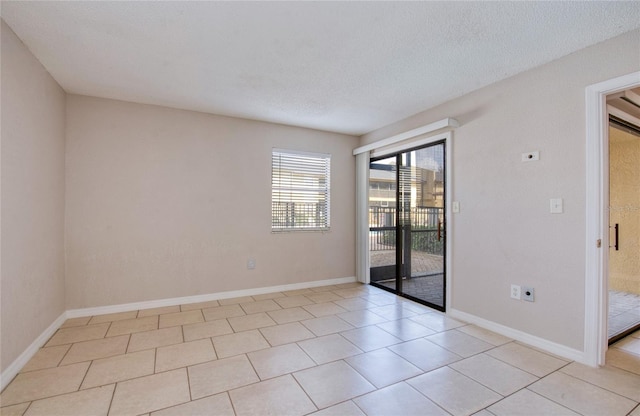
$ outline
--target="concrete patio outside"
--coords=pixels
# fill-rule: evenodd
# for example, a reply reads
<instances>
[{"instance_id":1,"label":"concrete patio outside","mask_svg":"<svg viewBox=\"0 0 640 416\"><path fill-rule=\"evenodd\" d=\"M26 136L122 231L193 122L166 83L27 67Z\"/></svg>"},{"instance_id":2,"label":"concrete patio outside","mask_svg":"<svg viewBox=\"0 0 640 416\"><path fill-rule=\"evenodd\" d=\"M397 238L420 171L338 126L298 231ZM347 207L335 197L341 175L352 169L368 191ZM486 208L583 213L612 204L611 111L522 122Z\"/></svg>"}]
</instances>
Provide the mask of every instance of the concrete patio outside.
<instances>
[{"instance_id":1,"label":"concrete patio outside","mask_svg":"<svg viewBox=\"0 0 640 416\"><path fill-rule=\"evenodd\" d=\"M402 286L402 290L405 294L428 302L439 306L444 307L444 257L431 254L421 251L412 250L411 255L411 278L403 278ZM389 266L395 264L396 258L396 250L392 249L370 251L370 263L371 267ZM381 285L389 288L394 289L396 284L394 279L375 282Z\"/></svg>"}]
</instances>

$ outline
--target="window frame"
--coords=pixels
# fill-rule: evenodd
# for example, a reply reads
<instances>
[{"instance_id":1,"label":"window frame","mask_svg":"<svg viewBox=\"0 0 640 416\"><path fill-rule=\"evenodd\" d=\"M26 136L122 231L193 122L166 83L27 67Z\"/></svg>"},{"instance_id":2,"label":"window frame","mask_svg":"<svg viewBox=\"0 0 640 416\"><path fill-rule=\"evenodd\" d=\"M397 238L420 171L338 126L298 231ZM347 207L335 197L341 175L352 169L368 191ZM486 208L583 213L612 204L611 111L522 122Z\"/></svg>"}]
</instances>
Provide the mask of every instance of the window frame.
<instances>
[{"instance_id":1,"label":"window frame","mask_svg":"<svg viewBox=\"0 0 640 416\"><path fill-rule=\"evenodd\" d=\"M331 154L279 148L272 148L271 157L271 233L301 232L325 232L330 231L331 219ZM284 185L283 170L283 164L291 169L296 167L304 169L298 171L294 170L289 178L289 185ZM301 212L295 208L295 204L315 204L307 201L314 198L313 193L316 193L317 202L315 207L305 207ZM277 204L292 204L293 208L284 214L276 209ZM311 219L314 215L321 220L320 225ZM299 223L295 222L298 216L305 218ZM284 224L275 220L278 218L285 218ZM303 159L316 159L307 164ZM290 194L289 199L282 194ZM316 180L316 186L311 185ZM276 182L276 174L278 174L278 179Z\"/></svg>"}]
</instances>

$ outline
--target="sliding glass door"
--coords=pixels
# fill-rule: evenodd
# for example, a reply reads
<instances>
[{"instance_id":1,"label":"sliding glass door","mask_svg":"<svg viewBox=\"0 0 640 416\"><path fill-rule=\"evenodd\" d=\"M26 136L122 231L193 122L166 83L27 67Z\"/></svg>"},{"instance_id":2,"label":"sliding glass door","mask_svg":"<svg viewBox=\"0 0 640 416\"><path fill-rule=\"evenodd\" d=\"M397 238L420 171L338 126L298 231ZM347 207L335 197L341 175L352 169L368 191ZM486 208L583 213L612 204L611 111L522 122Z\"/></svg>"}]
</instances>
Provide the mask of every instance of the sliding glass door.
<instances>
[{"instance_id":1,"label":"sliding glass door","mask_svg":"<svg viewBox=\"0 0 640 416\"><path fill-rule=\"evenodd\" d=\"M369 224L371 280L372 284L444 311L445 307L445 185L445 142L441 141L419 148L371 160L369 180Z\"/></svg>"}]
</instances>

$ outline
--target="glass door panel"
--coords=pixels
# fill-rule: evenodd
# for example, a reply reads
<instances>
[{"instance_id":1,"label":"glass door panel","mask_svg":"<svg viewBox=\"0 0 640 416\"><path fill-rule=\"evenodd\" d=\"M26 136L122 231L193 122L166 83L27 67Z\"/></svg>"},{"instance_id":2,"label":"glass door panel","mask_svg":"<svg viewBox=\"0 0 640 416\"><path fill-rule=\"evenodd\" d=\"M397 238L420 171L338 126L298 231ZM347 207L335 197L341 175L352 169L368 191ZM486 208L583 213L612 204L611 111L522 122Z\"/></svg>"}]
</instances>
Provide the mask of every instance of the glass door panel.
<instances>
[{"instance_id":1,"label":"glass door panel","mask_svg":"<svg viewBox=\"0 0 640 416\"><path fill-rule=\"evenodd\" d=\"M403 234L403 272L398 291L407 296L427 303L440 308L444 308L445 280L444 270L445 224L444 205L445 207L444 192L445 188L444 143L433 145L401 154L400 180L401 198L401 218Z\"/></svg>"},{"instance_id":2,"label":"glass door panel","mask_svg":"<svg viewBox=\"0 0 640 416\"><path fill-rule=\"evenodd\" d=\"M370 163L369 215L370 239L370 271L371 281L390 289L395 290L397 256L396 251L396 225L397 163L397 158L395 156L388 158Z\"/></svg>"}]
</instances>

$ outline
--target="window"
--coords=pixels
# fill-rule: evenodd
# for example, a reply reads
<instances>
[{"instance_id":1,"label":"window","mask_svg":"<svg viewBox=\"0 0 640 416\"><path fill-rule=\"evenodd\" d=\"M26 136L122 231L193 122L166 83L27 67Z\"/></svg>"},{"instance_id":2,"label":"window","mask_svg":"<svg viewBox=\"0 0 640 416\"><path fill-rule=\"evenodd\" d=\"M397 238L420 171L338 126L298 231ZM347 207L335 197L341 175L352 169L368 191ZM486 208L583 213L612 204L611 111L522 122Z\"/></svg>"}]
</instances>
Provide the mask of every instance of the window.
<instances>
[{"instance_id":1,"label":"window","mask_svg":"<svg viewBox=\"0 0 640 416\"><path fill-rule=\"evenodd\" d=\"M279 149L272 149L272 231L309 230L328 230L330 225L330 155Z\"/></svg>"}]
</instances>

